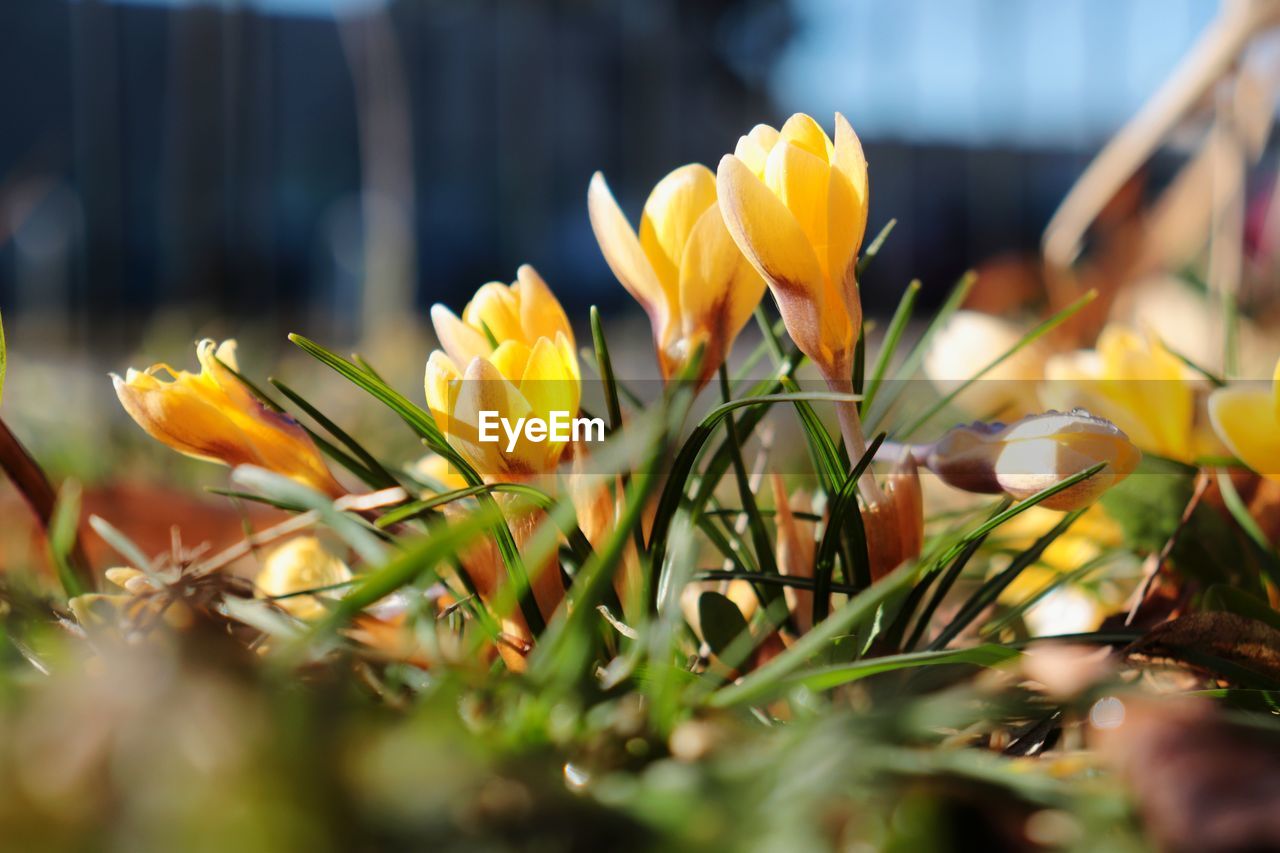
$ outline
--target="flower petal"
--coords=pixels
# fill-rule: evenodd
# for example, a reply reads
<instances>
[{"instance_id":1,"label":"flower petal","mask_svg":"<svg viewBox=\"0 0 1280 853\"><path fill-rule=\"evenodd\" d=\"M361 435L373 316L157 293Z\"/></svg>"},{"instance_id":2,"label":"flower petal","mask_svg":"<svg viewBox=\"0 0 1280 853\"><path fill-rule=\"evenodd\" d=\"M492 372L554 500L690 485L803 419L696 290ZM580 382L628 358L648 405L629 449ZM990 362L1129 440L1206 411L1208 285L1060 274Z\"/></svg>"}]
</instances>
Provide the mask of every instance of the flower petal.
<instances>
[{"instance_id":1,"label":"flower petal","mask_svg":"<svg viewBox=\"0 0 1280 853\"><path fill-rule=\"evenodd\" d=\"M441 346L456 364L467 364L474 358L487 356L493 348L484 334L459 318L443 304L436 304L431 309L430 315L434 329Z\"/></svg>"},{"instance_id":2,"label":"flower petal","mask_svg":"<svg viewBox=\"0 0 1280 853\"><path fill-rule=\"evenodd\" d=\"M800 226L815 254L824 274L828 274L828 199L831 168L826 160L814 155L802 147L790 143L784 138L770 153L766 166L764 181L766 185L788 209Z\"/></svg>"},{"instance_id":3,"label":"flower petal","mask_svg":"<svg viewBox=\"0 0 1280 853\"><path fill-rule=\"evenodd\" d=\"M588 208L591 225L606 261L619 281L645 309L658 336L658 330L665 330L676 309L658 278L636 234L632 229L610 191L602 174L598 172L592 178L588 193Z\"/></svg>"},{"instance_id":4,"label":"flower petal","mask_svg":"<svg viewBox=\"0 0 1280 853\"><path fill-rule=\"evenodd\" d=\"M517 270L517 282L511 286L518 296L520 319L526 341L536 341L540 336L554 339L557 334L563 333L573 343L573 331L563 308L543 279L531 265L525 263Z\"/></svg>"},{"instance_id":5,"label":"flower petal","mask_svg":"<svg viewBox=\"0 0 1280 853\"><path fill-rule=\"evenodd\" d=\"M720 160L717 176L720 205L726 227L742 252L773 290L789 332L803 351L811 356L820 349L823 275L814 251L796 219L772 191L741 161L731 154Z\"/></svg>"},{"instance_id":6,"label":"flower petal","mask_svg":"<svg viewBox=\"0 0 1280 853\"><path fill-rule=\"evenodd\" d=\"M818 122L805 113L796 113L791 116L780 130L780 139L803 149L807 152L828 163L834 155L834 146Z\"/></svg>"},{"instance_id":7,"label":"flower petal","mask_svg":"<svg viewBox=\"0 0 1280 853\"><path fill-rule=\"evenodd\" d=\"M715 177L706 167L699 164L691 164L674 169L654 187L645 204L639 228L639 240L671 304L678 305L677 297L680 261L690 234L703 212L716 204L716 190Z\"/></svg>"},{"instance_id":8,"label":"flower petal","mask_svg":"<svg viewBox=\"0 0 1280 853\"><path fill-rule=\"evenodd\" d=\"M1272 390L1259 387L1236 386L1217 389L1209 396L1208 405L1211 420L1217 434L1234 454L1254 471L1273 481L1280 482L1280 419L1277 414Z\"/></svg>"},{"instance_id":9,"label":"flower petal","mask_svg":"<svg viewBox=\"0 0 1280 853\"><path fill-rule=\"evenodd\" d=\"M740 137L733 154L740 159L757 177L763 177L765 166L769 153L780 138L779 131L767 125L757 124L747 135Z\"/></svg>"},{"instance_id":10,"label":"flower petal","mask_svg":"<svg viewBox=\"0 0 1280 853\"><path fill-rule=\"evenodd\" d=\"M696 225L686 245L680 271L680 296L683 340L691 342L704 337L709 345L703 365L703 376L708 377L720 367L737 336L748 321L763 295L766 286L763 279L742 254L725 225L717 205L705 212Z\"/></svg>"},{"instance_id":11,"label":"flower petal","mask_svg":"<svg viewBox=\"0 0 1280 853\"><path fill-rule=\"evenodd\" d=\"M846 301L859 300L857 309L850 303L850 314L860 313L860 299L855 278L855 265L858 252L865 235L869 204L867 166L860 141L843 116L836 113L836 137L828 190L828 267L832 283L840 289Z\"/></svg>"},{"instance_id":12,"label":"flower petal","mask_svg":"<svg viewBox=\"0 0 1280 853\"><path fill-rule=\"evenodd\" d=\"M525 340L522 324L518 295L506 284L497 281L483 284L463 310L462 321L474 330L480 330L482 335L485 327L499 344L509 340Z\"/></svg>"}]
</instances>

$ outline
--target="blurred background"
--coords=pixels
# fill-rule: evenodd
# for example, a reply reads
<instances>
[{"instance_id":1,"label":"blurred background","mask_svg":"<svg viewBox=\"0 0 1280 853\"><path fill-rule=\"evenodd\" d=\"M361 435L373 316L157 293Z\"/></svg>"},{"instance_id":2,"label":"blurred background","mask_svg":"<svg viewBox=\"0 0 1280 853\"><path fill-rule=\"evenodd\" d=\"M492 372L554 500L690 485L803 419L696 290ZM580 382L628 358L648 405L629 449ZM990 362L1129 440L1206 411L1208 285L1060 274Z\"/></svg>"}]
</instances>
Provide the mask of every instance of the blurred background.
<instances>
[{"instance_id":1,"label":"blurred background","mask_svg":"<svg viewBox=\"0 0 1280 853\"><path fill-rule=\"evenodd\" d=\"M1152 93L1215 13L1216 0L893 0L392 0L7 0L0 10L0 300L14 344L129 353L159 318L236 331L247 323L275 332L303 329L332 343L351 343L442 301L458 306L484 280L509 279L522 261L536 265L575 315L594 302L611 311L634 310L600 258L585 215L584 194L592 171L603 169L627 212L636 217L650 187L671 167L694 160L713 165L751 125L808 110L828 126L836 109L848 116L868 147L873 190L871 233L892 217L899 222L865 295L872 313L892 308L905 281L919 276L934 299L967 267L1036 248L1045 223L1092 153Z\"/></svg>"}]
</instances>

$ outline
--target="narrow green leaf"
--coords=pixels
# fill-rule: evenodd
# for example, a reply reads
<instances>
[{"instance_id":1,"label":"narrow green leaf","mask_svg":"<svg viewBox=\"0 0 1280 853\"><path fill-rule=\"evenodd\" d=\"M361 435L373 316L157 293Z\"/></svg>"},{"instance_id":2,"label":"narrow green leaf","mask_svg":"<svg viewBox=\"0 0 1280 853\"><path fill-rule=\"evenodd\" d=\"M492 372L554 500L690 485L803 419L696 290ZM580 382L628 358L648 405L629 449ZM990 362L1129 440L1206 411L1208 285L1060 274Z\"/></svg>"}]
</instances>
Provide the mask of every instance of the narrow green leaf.
<instances>
[{"instance_id":1,"label":"narrow green leaf","mask_svg":"<svg viewBox=\"0 0 1280 853\"><path fill-rule=\"evenodd\" d=\"M725 427L731 446L731 462L756 556L756 563L763 572L773 574L778 573L774 548L756 502L742 455L741 447L733 415L728 413L725 418ZM727 368L722 364L718 372L723 401L729 402L731 398ZM762 603L766 605L774 596L769 595Z\"/></svg>"},{"instance_id":2,"label":"narrow green leaf","mask_svg":"<svg viewBox=\"0 0 1280 853\"><path fill-rule=\"evenodd\" d=\"M976 274L970 270L961 277L942 306L934 316L919 339L915 343L896 373L898 380L909 379L916 373L933 338L938 332L963 305L976 281ZM874 407L866 407L867 415L864 426L868 432L876 432L882 420L901 394L907 383L900 380L887 390L887 394L880 394Z\"/></svg>"},{"instance_id":3,"label":"narrow green leaf","mask_svg":"<svg viewBox=\"0 0 1280 853\"><path fill-rule=\"evenodd\" d=\"M957 614L940 632L928 646L928 650L939 650L944 648L990 605L995 602L1000 593L1024 570L1038 560L1046 548L1072 525L1085 512L1081 509L1066 514L1057 525L1041 537L1028 549L1016 557L1007 568L986 582L966 601Z\"/></svg>"},{"instance_id":4,"label":"narrow green leaf","mask_svg":"<svg viewBox=\"0 0 1280 853\"><path fill-rule=\"evenodd\" d=\"M1097 291L1090 290L1070 305L1055 314L1024 335L1013 345L973 375L961 383L926 410L895 436L899 440L907 440L917 430L950 404L957 396L1008 359L1044 336L1081 310L1097 298Z\"/></svg>"},{"instance_id":5,"label":"narrow green leaf","mask_svg":"<svg viewBox=\"0 0 1280 853\"><path fill-rule=\"evenodd\" d=\"M848 634L874 616L878 609L893 597L905 591L914 576L916 568L915 564L904 564L892 573L852 598L833 614L768 663L743 677L740 681L716 691L707 701L714 708L761 701L775 695L781 684L808 661L826 649L837 639Z\"/></svg>"},{"instance_id":6,"label":"narrow green leaf","mask_svg":"<svg viewBox=\"0 0 1280 853\"><path fill-rule=\"evenodd\" d=\"M390 559L360 579L348 594L339 599L333 611L314 628L312 636L330 636L347 623L362 610L420 578L424 573L431 572L453 554L463 549L501 518L496 508L491 510L481 509L456 523L437 523L422 537L412 542Z\"/></svg>"},{"instance_id":7,"label":"narrow green leaf","mask_svg":"<svg viewBox=\"0 0 1280 853\"><path fill-rule=\"evenodd\" d=\"M366 470L376 478L376 483L370 483L377 488L387 488L399 485L398 480L368 451L360 443L302 396L281 380L269 377L268 381L352 453L360 462Z\"/></svg>"},{"instance_id":8,"label":"narrow green leaf","mask_svg":"<svg viewBox=\"0 0 1280 853\"><path fill-rule=\"evenodd\" d=\"M913 652L866 659L849 663L804 669L780 681L776 688L779 693L800 686L817 691L828 690L875 674L917 667L964 664L991 668L1019 657L1021 653L1016 649L994 644L985 644L963 649Z\"/></svg>"},{"instance_id":9,"label":"narrow green leaf","mask_svg":"<svg viewBox=\"0 0 1280 853\"><path fill-rule=\"evenodd\" d=\"M859 407L864 411L870 410L906 328L910 321L921 287L920 280L913 280L905 290L887 328L886 333L864 391L864 398Z\"/></svg>"},{"instance_id":10,"label":"narrow green leaf","mask_svg":"<svg viewBox=\"0 0 1280 853\"><path fill-rule=\"evenodd\" d=\"M596 362L604 388L610 431L620 429L622 425L622 417L617 385L607 344L603 331L599 310L594 304L590 309L590 322L595 352Z\"/></svg>"},{"instance_id":11,"label":"narrow green leaf","mask_svg":"<svg viewBox=\"0 0 1280 853\"><path fill-rule=\"evenodd\" d=\"M58 578L68 599L88 591L81 578L84 573L83 567L78 568L76 564L76 546L81 509L81 489L78 481L65 480L60 488L48 531L48 545Z\"/></svg>"},{"instance_id":12,"label":"narrow green leaf","mask_svg":"<svg viewBox=\"0 0 1280 853\"><path fill-rule=\"evenodd\" d=\"M650 538L655 568L661 566L664 540L672 520L680 506L684 488L702 450L715 429L726 416L737 409L761 406L782 402L835 401L856 401L856 395L827 392L806 392L766 395L741 399L722 404L707 415L694 429L677 454L667 478L667 484L661 495L655 514ZM651 606L656 605L656 583L650 590Z\"/></svg>"},{"instance_id":13,"label":"narrow green leaf","mask_svg":"<svg viewBox=\"0 0 1280 853\"><path fill-rule=\"evenodd\" d=\"M885 439L885 434L881 433L875 437L831 501L830 520L817 549L815 559L815 592L812 611L814 625L827 617L830 605L830 593L835 556L842 532L847 529L844 519L848 516L856 526L857 546L852 557L862 563L861 569L854 572L860 582L871 583L865 532L862 526L861 512L858 506L858 481L874 459L876 452Z\"/></svg>"},{"instance_id":14,"label":"narrow green leaf","mask_svg":"<svg viewBox=\"0 0 1280 853\"><path fill-rule=\"evenodd\" d=\"M856 266L856 275L859 281L870 264L878 255L883 246L897 224L897 220L894 218L889 220L867 246Z\"/></svg>"},{"instance_id":15,"label":"narrow green leaf","mask_svg":"<svg viewBox=\"0 0 1280 853\"><path fill-rule=\"evenodd\" d=\"M450 445L430 414L414 404L388 385L369 369L355 365L301 335L291 333L288 338L302 350L329 367L391 409L437 453L444 457L457 469L469 486L481 485L483 481L466 460ZM517 546L506 521L495 522L494 535L508 575L519 597L520 609L535 636L545 628L545 622L533 596L527 573ZM482 502L492 501L492 496L482 495Z\"/></svg>"},{"instance_id":16,"label":"narrow green leaf","mask_svg":"<svg viewBox=\"0 0 1280 853\"><path fill-rule=\"evenodd\" d=\"M383 543L359 521L350 515L335 508L332 499L292 479L265 469L249 465L242 465L233 469L231 476L233 482L255 490L276 501L295 504L317 513L327 526L340 537L369 565L379 565L386 560L386 549Z\"/></svg>"},{"instance_id":17,"label":"narrow green leaf","mask_svg":"<svg viewBox=\"0 0 1280 853\"><path fill-rule=\"evenodd\" d=\"M955 554L948 569L940 576L928 602L916 617L915 627L903 648L909 650L916 648L929 625L934 614L963 572L968 563L986 540L987 532L970 539L959 552ZM992 515L992 519L1006 510L1012 502L1007 498L999 503ZM921 583L922 593L933 573L929 574Z\"/></svg>"},{"instance_id":18,"label":"narrow green leaf","mask_svg":"<svg viewBox=\"0 0 1280 853\"><path fill-rule=\"evenodd\" d=\"M129 566L150 575L153 573L152 562L135 542L100 516L90 515L89 523L93 530L114 550L127 561Z\"/></svg>"},{"instance_id":19,"label":"narrow green leaf","mask_svg":"<svg viewBox=\"0 0 1280 853\"><path fill-rule=\"evenodd\" d=\"M1216 473L1218 484L1225 505L1232 516L1249 539L1261 561L1263 570L1272 584L1280 588L1280 556L1249 511L1234 485L1228 472L1220 470Z\"/></svg>"}]
</instances>

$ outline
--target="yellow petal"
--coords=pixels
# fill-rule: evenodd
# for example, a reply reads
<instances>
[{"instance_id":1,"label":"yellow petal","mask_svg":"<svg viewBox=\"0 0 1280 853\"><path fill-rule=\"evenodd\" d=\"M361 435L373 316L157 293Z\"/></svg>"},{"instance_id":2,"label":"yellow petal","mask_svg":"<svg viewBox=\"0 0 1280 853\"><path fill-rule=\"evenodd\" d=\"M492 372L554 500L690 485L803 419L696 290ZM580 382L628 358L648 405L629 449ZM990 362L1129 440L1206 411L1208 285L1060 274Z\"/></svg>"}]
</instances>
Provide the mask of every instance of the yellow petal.
<instances>
[{"instance_id":1,"label":"yellow petal","mask_svg":"<svg viewBox=\"0 0 1280 853\"><path fill-rule=\"evenodd\" d=\"M830 172L828 192L828 267L832 281L842 292L846 301L858 299L854 269L858 251L864 238L867 221L869 200L867 166L860 141L843 116L837 113L835 151Z\"/></svg>"},{"instance_id":2,"label":"yellow petal","mask_svg":"<svg viewBox=\"0 0 1280 853\"><path fill-rule=\"evenodd\" d=\"M736 147L734 153L757 177L763 177L765 166L769 153L777 142L780 136L777 130L769 126L761 124L755 126L747 135L740 137Z\"/></svg>"},{"instance_id":3,"label":"yellow petal","mask_svg":"<svg viewBox=\"0 0 1280 853\"><path fill-rule=\"evenodd\" d=\"M435 304L431 310L431 320L441 346L454 362L460 364L468 364L473 358L487 356L493 349L486 336L478 329L467 324L442 304Z\"/></svg>"},{"instance_id":4,"label":"yellow petal","mask_svg":"<svg viewBox=\"0 0 1280 853\"><path fill-rule=\"evenodd\" d=\"M199 374L173 370L165 365L156 365L144 372L129 370L126 379L112 376L118 397L128 413L152 437L189 456L230 465L254 464L290 477L310 487L333 496L344 492L333 478L308 434L290 416L267 409L217 357L224 353L234 363L234 347L218 347L212 340L204 340L197 345L197 356L203 368ZM172 382L161 382L155 375L162 371L172 375Z\"/></svg>"},{"instance_id":5,"label":"yellow petal","mask_svg":"<svg viewBox=\"0 0 1280 853\"><path fill-rule=\"evenodd\" d=\"M185 383L159 383L148 373L135 373L130 382L113 375L114 388L124 409L151 437L188 456L229 465L258 464L232 421L219 409Z\"/></svg>"},{"instance_id":6,"label":"yellow petal","mask_svg":"<svg viewBox=\"0 0 1280 853\"><path fill-rule=\"evenodd\" d=\"M490 282L480 287L464 309L462 319L466 325L482 333L486 327L498 344L509 340L525 341L518 298L507 285L500 282Z\"/></svg>"},{"instance_id":7,"label":"yellow petal","mask_svg":"<svg viewBox=\"0 0 1280 853\"><path fill-rule=\"evenodd\" d=\"M1277 415L1273 393L1268 389L1238 386L1217 389L1210 395L1208 403L1210 418L1217 434L1233 453L1253 470L1271 480L1280 482L1280 419Z\"/></svg>"},{"instance_id":8,"label":"yellow petal","mask_svg":"<svg viewBox=\"0 0 1280 853\"><path fill-rule=\"evenodd\" d=\"M657 183L646 201L639 229L640 242L667 295L668 303L674 303L678 288L679 267L684 248L695 225L705 211L716 203L716 190L715 179L710 170L699 164L690 164L674 170Z\"/></svg>"},{"instance_id":9,"label":"yellow petal","mask_svg":"<svg viewBox=\"0 0 1280 853\"><path fill-rule=\"evenodd\" d=\"M568 412L570 417L576 416L579 401L580 385L563 359L563 351L549 338L540 338L529 354L519 388L534 414L545 419L554 411Z\"/></svg>"},{"instance_id":10,"label":"yellow petal","mask_svg":"<svg viewBox=\"0 0 1280 853\"><path fill-rule=\"evenodd\" d=\"M591 225L604 257L617 279L645 309L655 330L655 339L663 337L677 308L662 285L637 237L610 191L602 174L597 172L591 180L588 193L588 208Z\"/></svg>"},{"instance_id":11,"label":"yellow petal","mask_svg":"<svg viewBox=\"0 0 1280 853\"><path fill-rule=\"evenodd\" d=\"M517 270L517 282L511 287L518 295L520 320L526 342L536 341L540 336L554 339L557 334L564 334L573 343L573 331L563 308L543 279L531 265L523 264Z\"/></svg>"},{"instance_id":12,"label":"yellow petal","mask_svg":"<svg viewBox=\"0 0 1280 853\"><path fill-rule=\"evenodd\" d=\"M821 348L821 301L824 285L822 272L813 249L796 219L786 207L750 169L733 155L726 155L720 162L717 177L720 205L726 227L740 249L773 290L789 332L801 349L813 358Z\"/></svg>"},{"instance_id":13,"label":"yellow petal","mask_svg":"<svg viewBox=\"0 0 1280 853\"><path fill-rule=\"evenodd\" d=\"M827 161L784 139L771 151L766 165L765 184L782 202L798 222L825 274L828 261L828 198L831 169Z\"/></svg>"},{"instance_id":14,"label":"yellow petal","mask_svg":"<svg viewBox=\"0 0 1280 853\"><path fill-rule=\"evenodd\" d=\"M254 580L255 594L261 598L279 598L275 604L298 618L308 620L323 618L330 610L318 599L338 597L342 592L333 590L310 595L298 595L297 593L329 587L350 581L353 575L343 561L328 551L317 537L299 536L272 550L265 559L261 570Z\"/></svg>"},{"instance_id":15,"label":"yellow petal","mask_svg":"<svg viewBox=\"0 0 1280 853\"><path fill-rule=\"evenodd\" d=\"M780 139L803 149L807 152L825 162L831 161L834 151L834 145L819 124L812 117L802 113L796 113L790 117L780 130Z\"/></svg>"},{"instance_id":16,"label":"yellow petal","mask_svg":"<svg viewBox=\"0 0 1280 853\"><path fill-rule=\"evenodd\" d=\"M763 295L766 283L742 254L725 226L718 207L713 207L705 212L695 227L686 246L680 269L680 295L683 338L689 351L682 354L686 359L692 355L695 339L704 338L708 344L703 364L703 377L710 377L725 360L734 340L748 321Z\"/></svg>"},{"instance_id":17,"label":"yellow petal","mask_svg":"<svg viewBox=\"0 0 1280 853\"><path fill-rule=\"evenodd\" d=\"M505 378L517 383L524 374L531 352L531 347L518 340L507 340L500 345L487 360Z\"/></svg>"},{"instance_id":18,"label":"yellow petal","mask_svg":"<svg viewBox=\"0 0 1280 853\"><path fill-rule=\"evenodd\" d=\"M453 399L455 395L452 384L461 379L461 374L454 362L443 351L432 351L427 363L424 381L425 395L428 406L439 428L447 434L449 427L449 413L454 407Z\"/></svg>"},{"instance_id":19,"label":"yellow petal","mask_svg":"<svg viewBox=\"0 0 1280 853\"><path fill-rule=\"evenodd\" d=\"M519 445L513 454L506 453L506 437L499 428L499 440L495 442L480 442L478 429L481 412L496 412L500 418L507 419L513 427L518 420L529 416L530 408L516 386L506 379L492 363L478 357L471 362L458 386L455 403L451 413L451 430L448 436L450 443L471 462L481 476L489 479L538 473L537 469L525 462Z\"/></svg>"}]
</instances>

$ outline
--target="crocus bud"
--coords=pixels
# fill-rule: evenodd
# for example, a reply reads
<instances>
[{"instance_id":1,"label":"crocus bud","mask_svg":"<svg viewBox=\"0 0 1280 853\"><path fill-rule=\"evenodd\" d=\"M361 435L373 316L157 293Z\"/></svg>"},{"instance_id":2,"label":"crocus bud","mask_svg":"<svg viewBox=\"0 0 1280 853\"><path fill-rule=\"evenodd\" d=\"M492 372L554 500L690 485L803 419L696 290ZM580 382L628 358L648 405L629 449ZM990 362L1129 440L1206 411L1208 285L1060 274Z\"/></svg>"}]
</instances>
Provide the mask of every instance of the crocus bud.
<instances>
[{"instance_id":1,"label":"crocus bud","mask_svg":"<svg viewBox=\"0 0 1280 853\"><path fill-rule=\"evenodd\" d=\"M335 498L345 493L326 466L311 438L291 416L268 409L231 372L236 369L235 340L218 343L207 339L197 345L200 374L174 370L166 364L156 364L140 372L130 368L124 378L112 374L115 390L125 410L149 435L185 455L233 466L252 464L284 475ZM162 381L161 374L167 374L171 381Z\"/></svg>"},{"instance_id":2,"label":"crocus bud","mask_svg":"<svg viewBox=\"0 0 1280 853\"><path fill-rule=\"evenodd\" d=\"M1078 409L1066 413L1052 412L1029 416L1010 424L980 422L953 428L934 444L915 453L946 483L962 490L980 493L1004 493L1016 499L1025 499L1099 463L1108 463L1105 469L1042 502L1042 506L1064 512L1086 506L1133 471L1142 455L1123 432L1110 422Z\"/></svg>"},{"instance_id":3,"label":"crocus bud","mask_svg":"<svg viewBox=\"0 0 1280 853\"><path fill-rule=\"evenodd\" d=\"M1280 483L1280 362L1278 360L1270 388L1248 386L1240 384L1218 389L1211 394L1208 405L1211 421L1218 436L1238 458L1256 472L1270 480Z\"/></svg>"},{"instance_id":4,"label":"crocus bud","mask_svg":"<svg viewBox=\"0 0 1280 853\"><path fill-rule=\"evenodd\" d=\"M704 347L700 378L705 383L725 361L733 342L762 298L765 283L741 253L726 228L717 201L716 177L700 163L679 167L656 184L645 205L638 233L631 228L600 173L593 175L587 195L590 220L603 255L619 281L644 308L649 317L662 376L667 380L679 374L700 345Z\"/></svg>"},{"instance_id":5,"label":"crocus bud","mask_svg":"<svg viewBox=\"0 0 1280 853\"><path fill-rule=\"evenodd\" d=\"M309 590L320 590L350 581L353 575L344 562L325 548L318 538L311 536L298 536L271 551L254 581L257 597L274 598L277 605L299 619L312 620L322 618L328 611L319 598L336 598L342 590L329 590L312 594L298 595Z\"/></svg>"},{"instance_id":6,"label":"crocus bud","mask_svg":"<svg viewBox=\"0 0 1280 853\"><path fill-rule=\"evenodd\" d=\"M497 413L493 419L515 424L522 418L550 421L554 412L571 419L577 415L580 399L580 374L571 331L561 306L531 267L520 268L519 280L509 287L495 283L484 285L464 310L461 320L439 304L432 309L432 320L443 348L430 354L425 373L425 395L430 411L450 442L488 481L531 478L554 470L568 442L555 440L532 441L522 432L512 444L500 434L497 441L481 441L481 412Z\"/></svg>"},{"instance_id":7,"label":"crocus bud","mask_svg":"<svg viewBox=\"0 0 1280 853\"><path fill-rule=\"evenodd\" d=\"M834 143L812 117L796 113L778 130L760 124L739 140L734 153L723 157L718 167L717 182L720 205L729 233L772 290L790 336L828 380L848 378L863 313L854 269L868 219L868 167L858 137L841 114L836 114Z\"/></svg>"},{"instance_id":8,"label":"crocus bud","mask_svg":"<svg viewBox=\"0 0 1280 853\"><path fill-rule=\"evenodd\" d=\"M801 506L807 497L801 493L793 497L787 495L782 477L775 473L771 475L776 511L775 517L777 532L776 561L781 574L791 577L811 579L814 575L816 546L814 522L797 519L791 504L794 499ZM813 627L813 592L799 587L784 589L789 610L799 633L807 633Z\"/></svg>"},{"instance_id":9,"label":"crocus bud","mask_svg":"<svg viewBox=\"0 0 1280 853\"><path fill-rule=\"evenodd\" d=\"M923 547L924 533L923 498L916 463L908 459L899 463L886 478L883 485L884 500L866 506L863 510L863 522L866 535L871 579L875 581L890 573L904 562L919 556Z\"/></svg>"}]
</instances>

